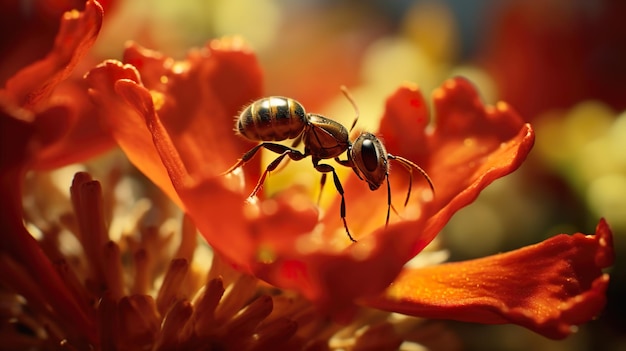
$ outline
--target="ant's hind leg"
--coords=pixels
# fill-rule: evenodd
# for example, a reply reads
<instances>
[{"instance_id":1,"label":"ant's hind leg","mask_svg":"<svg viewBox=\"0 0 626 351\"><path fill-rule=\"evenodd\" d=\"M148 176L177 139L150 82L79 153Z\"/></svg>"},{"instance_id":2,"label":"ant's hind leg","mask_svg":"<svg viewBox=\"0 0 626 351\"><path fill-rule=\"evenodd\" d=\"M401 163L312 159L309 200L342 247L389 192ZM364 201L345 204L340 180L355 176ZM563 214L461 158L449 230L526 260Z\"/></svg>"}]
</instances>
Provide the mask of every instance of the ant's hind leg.
<instances>
[{"instance_id":1,"label":"ant's hind leg","mask_svg":"<svg viewBox=\"0 0 626 351\"><path fill-rule=\"evenodd\" d=\"M264 146L265 142L261 144L257 145L248 151L232 166L227 170L222 173L223 176L232 172L236 169L242 166L254 157L257 152L260 148Z\"/></svg>"},{"instance_id":2,"label":"ant's hind leg","mask_svg":"<svg viewBox=\"0 0 626 351\"><path fill-rule=\"evenodd\" d=\"M334 183L337 190L341 197L340 215L344 225L344 227L349 238L353 242L357 242L351 235L349 231L347 223L345 218L346 216L346 207L345 202L344 191L335 169L331 165L325 164L315 164L314 162L314 167L320 172L324 173L332 172L333 178Z\"/></svg>"}]
</instances>

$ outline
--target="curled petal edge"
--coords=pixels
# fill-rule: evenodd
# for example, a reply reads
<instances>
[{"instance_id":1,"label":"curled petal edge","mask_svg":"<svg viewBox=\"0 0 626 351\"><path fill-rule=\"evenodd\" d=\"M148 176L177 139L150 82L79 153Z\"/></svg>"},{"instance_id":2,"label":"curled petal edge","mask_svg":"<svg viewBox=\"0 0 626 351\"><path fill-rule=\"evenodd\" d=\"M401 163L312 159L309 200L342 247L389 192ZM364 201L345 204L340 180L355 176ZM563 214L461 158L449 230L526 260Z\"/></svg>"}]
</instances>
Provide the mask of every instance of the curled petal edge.
<instances>
[{"instance_id":1,"label":"curled petal edge","mask_svg":"<svg viewBox=\"0 0 626 351\"><path fill-rule=\"evenodd\" d=\"M448 319L486 324L498 324L513 323L527 328L549 338L562 339L576 330L576 326L592 319L601 311L606 302L605 294L609 280L608 274L602 273L602 269L612 265L614 257L611 229L603 218L597 226L595 235L586 235L579 233L572 235L560 234L542 242L510 252L464 262L456 262L423 268L404 270L383 295L364 301L366 305L385 310L422 317Z\"/></svg>"},{"instance_id":2,"label":"curled petal edge","mask_svg":"<svg viewBox=\"0 0 626 351\"><path fill-rule=\"evenodd\" d=\"M12 97L20 107L31 109L51 94L55 87L62 81L67 78L81 59L93 45L101 29L104 13L102 6L97 1L91 0L86 3L85 9L82 13L75 10L66 12L63 16L60 28L55 41L53 50L43 59L28 66L16 73L6 84L6 93Z\"/></svg>"}]
</instances>

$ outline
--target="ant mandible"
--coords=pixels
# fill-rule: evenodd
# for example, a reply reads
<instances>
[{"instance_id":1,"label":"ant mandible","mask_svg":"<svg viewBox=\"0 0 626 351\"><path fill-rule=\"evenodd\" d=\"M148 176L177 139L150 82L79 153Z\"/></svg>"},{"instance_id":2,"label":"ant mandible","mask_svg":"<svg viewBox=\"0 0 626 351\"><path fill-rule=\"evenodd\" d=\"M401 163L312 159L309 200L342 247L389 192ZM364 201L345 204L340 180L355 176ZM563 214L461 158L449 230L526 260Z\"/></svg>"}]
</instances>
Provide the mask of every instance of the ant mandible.
<instances>
[{"instance_id":1,"label":"ant mandible","mask_svg":"<svg viewBox=\"0 0 626 351\"><path fill-rule=\"evenodd\" d=\"M418 170L429 184L430 189L434 192L434 186L428 174L415 163L402 157L389 154L380 140L373 133L363 132L352 143L348 137L359 118L358 107L344 86L340 88L355 110L355 116L349 131L340 123L318 114L306 113L304 107L294 99L278 96L265 97L253 102L242 111L236 122L235 130L242 136L253 141L263 141L247 152L230 168L223 174L228 174L252 159L262 147L280 155L267 166L249 197L254 197L263 184L268 173L275 170L286 156L295 161L311 156L314 168L322 173L321 188L325 184L327 172L332 174L335 187L341 198L340 215L349 239L356 242L350 233L346 220L346 207L343 187L333 166L321 161L334 158L338 164L351 168L360 179L366 181L372 191L377 190L386 179L387 187L387 201L388 207L385 225L388 225L392 205L389 178L389 160L397 161L406 168L410 176L406 199L404 205L406 206L410 198L413 176L412 169ZM295 138L291 147L272 142ZM304 152L295 149L301 141L304 145ZM339 157L345 151L348 159L340 161Z\"/></svg>"}]
</instances>

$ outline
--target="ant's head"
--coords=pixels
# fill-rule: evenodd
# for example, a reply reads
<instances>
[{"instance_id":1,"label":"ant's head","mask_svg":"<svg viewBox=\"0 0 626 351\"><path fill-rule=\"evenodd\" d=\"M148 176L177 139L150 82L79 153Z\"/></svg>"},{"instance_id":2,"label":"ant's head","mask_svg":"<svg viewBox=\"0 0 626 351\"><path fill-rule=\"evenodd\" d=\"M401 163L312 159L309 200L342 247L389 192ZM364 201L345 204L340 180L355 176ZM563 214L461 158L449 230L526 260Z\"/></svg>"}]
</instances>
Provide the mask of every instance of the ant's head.
<instances>
[{"instance_id":1,"label":"ant's head","mask_svg":"<svg viewBox=\"0 0 626 351\"><path fill-rule=\"evenodd\" d=\"M371 190L377 190L386 178L389 170L388 159L388 155L384 146L380 140L373 134L368 132L360 133L358 138L353 142L349 156L354 165L354 169L358 176L367 182Z\"/></svg>"},{"instance_id":2,"label":"ant's head","mask_svg":"<svg viewBox=\"0 0 626 351\"><path fill-rule=\"evenodd\" d=\"M413 177L413 170L417 170L424 178L427 182L432 192L434 193L434 186L431 179L423 169L413 162L405 158L389 154L386 150L382 142L373 133L364 132L354 141L349 150L349 158L353 169L359 178L367 182L371 190L376 190L387 178L387 184L389 189L388 177L389 173L389 160L394 160L400 163L409 173L409 184L405 201L405 207L410 197Z\"/></svg>"}]
</instances>

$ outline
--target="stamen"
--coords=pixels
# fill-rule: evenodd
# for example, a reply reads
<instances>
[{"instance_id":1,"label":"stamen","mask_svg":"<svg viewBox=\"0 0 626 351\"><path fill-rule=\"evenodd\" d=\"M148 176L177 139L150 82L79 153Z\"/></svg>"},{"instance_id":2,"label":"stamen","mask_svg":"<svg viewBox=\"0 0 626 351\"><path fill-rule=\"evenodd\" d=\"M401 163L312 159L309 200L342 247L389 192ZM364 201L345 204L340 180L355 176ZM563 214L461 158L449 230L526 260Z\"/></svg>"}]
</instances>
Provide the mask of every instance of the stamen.
<instances>
[{"instance_id":1,"label":"stamen","mask_svg":"<svg viewBox=\"0 0 626 351\"><path fill-rule=\"evenodd\" d=\"M95 349L196 349L206 345L253 351L272 349L329 349L334 347L329 342L334 335L345 334L341 341L346 348L371 343L384 346L396 345L398 337L388 333L389 327L376 325L380 320L358 318L353 324L346 326L333 323L304 297L262 284L258 279L240 272L214 252L210 254L210 268L194 260L198 247L196 227L186 216L177 228L171 228L172 218L151 218L149 227L145 216L155 212L168 213L169 203L157 200L146 200L148 205L139 216L129 216L114 229L107 229L104 213L115 213L104 205L113 204L114 196L110 202L104 201L101 185L86 173L77 173L73 180L70 193L75 215L62 214L42 232L41 242L46 248L47 256L55 259L54 266L65 291L94 327L86 326L84 330L93 331L93 335L83 335L57 305L44 294L22 265L5 255L0 254L0 275L11 281L11 288L20 292L28 309L19 307L10 312L22 332L27 331L29 339L70 350ZM68 250L58 249L63 242L60 232L69 237L76 236L78 246ZM121 234L111 241L108 230L115 230ZM354 333L359 329L366 331L360 336ZM173 239L180 234L180 241Z\"/></svg>"},{"instance_id":2,"label":"stamen","mask_svg":"<svg viewBox=\"0 0 626 351\"><path fill-rule=\"evenodd\" d=\"M104 293L97 307L98 328L100 340L100 349L105 350L115 350L119 341L117 338L119 334L117 332L118 323L117 316L117 304L110 293Z\"/></svg>"},{"instance_id":3,"label":"stamen","mask_svg":"<svg viewBox=\"0 0 626 351\"><path fill-rule=\"evenodd\" d=\"M177 252L174 258L185 258L191 262L193 258L194 253L197 247L197 233L196 228L189 216L185 215L183 219L181 237L181 241Z\"/></svg>"},{"instance_id":4,"label":"stamen","mask_svg":"<svg viewBox=\"0 0 626 351\"><path fill-rule=\"evenodd\" d=\"M230 319L234 315L245 305L245 303L251 299L256 290L257 280L251 276L245 275L241 275L235 282L226 289L225 295L215 312L218 323L223 323Z\"/></svg>"},{"instance_id":5,"label":"stamen","mask_svg":"<svg viewBox=\"0 0 626 351\"><path fill-rule=\"evenodd\" d=\"M89 262L96 289L102 289L104 282L104 270L101 259L102 255L101 251L103 246L108 240L103 211L102 190L99 182L92 180L89 174L80 172L76 174L70 189L71 197L75 212L78 220L79 230L77 234L87 256L91 258Z\"/></svg>"},{"instance_id":6,"label":"stamen","mask_svg":"<svg viewBox=\"0 0 626 351\"><path fill-rule=\"evenodd\" d=\"M285 343L285 341L291 339L298 330L298 324L290 319L284 318L280 318L270 323L264 323L259 327L254 335L255 341L253 344L252 350L271 350L276 349Z\"/></svg>"},{"instance_id":7,"label":"stamen","mask_svg":"<svg viewBox=\"0 0 626 351\"><path fill-rule=\"evenodd\" d=\"M158 311L163 315L167 312L171 305L183 297L183 293L181 290L182 284L187 274L190 265L186 259L176 259L171 261L170 265L164 278L156 300Z\"/></svg>"},{"instance_id":8,"label":"stamen","mask_svg":"<svg viewBox=\"0 0 626 351\"><path fill-rule=\"evenodd\" d=\"M161 330L157 337L154 349L157 350L172 350L179 349L180 345L179 346L180 341L185 339L181 333L183 329L182 327L188 322L193 312L193 308L189 301L185 300L177 300L165 314Z\"/></svg>"},{"instance_id":9,"label":"stamen","mask_svg":"<svg viewBox=\"0 0 626 351\"><path fill-rule=\"evenodd\" d=\"M114 242L110 241L104 246L103 261L103 266L108 268L104 270L104 275L107 289L115 300L120 299L124 294L124 285L123 268L121 264L121 258L119 246Z\"/></svg>"},{"instance_id":10,"label":"stamen","mask_svg":"<svg viewBox=\"0 0 626 351\"><path fill-rule=\"evenodd\" d=\"M80 281L75 271L71 268L66 259L55 261L54 265L60 278L71 292L78 304L80 304L83 311L88 311L94 302L88 291Z\"/></svg>"},{"instance_id":11,"label":"stamen","mask_svg":"<svg viewBox=\"0 0 626 351\"><path fill-rule=\"evenodd\" d=\"M152 264L148 253L146 249L137 250L133 256L134 270L135 268L133 283L130 291L134 294L147 294L152 288L151 284L152 279L151 274L151 270Z\"/></svg>"},{"instance_id":12,"label":"stamen","mask_svg":"<svg viewBox=\"0 0 626 351\"><path fill-rule=\"evenodd\" d=\"M134 349L144 349L150 346L160 328L160 319L156 312L156 308L154 300L147 296L132 295L134 296L126 296L121 299L118 305L119 325L120 339L125 341L126 347Z\"/></svg>"},{"instance_id":13,"label":"stamen","mask_svg":"<svg viewBox=\"0 0 626 351\"><path fill-rule=\"evenodd\" d=\"M258 298L232 318L230 321L218 329L217 333L222 341L232 349L241 349L252 341L251 339L254 331L261 321L271 313L273 306L272 297L265 295Z\"/></svg>"},{"instance_id":14,"label":"stamen","mask_svg":"<svg viewBox=\"0 0 626 351\"><path fill-rule=\"evenodd\" d=\"M202 293L195 303L196 308L195 309L193 319L194 317L195 325L194 332L201 338L210 335L217 326L215 315L215 311L225 291L221 279L217 278L211 280L206 284Z\"/></svg>"}]
</instances>

